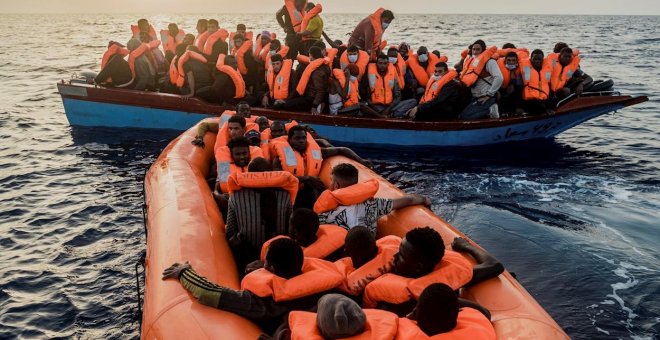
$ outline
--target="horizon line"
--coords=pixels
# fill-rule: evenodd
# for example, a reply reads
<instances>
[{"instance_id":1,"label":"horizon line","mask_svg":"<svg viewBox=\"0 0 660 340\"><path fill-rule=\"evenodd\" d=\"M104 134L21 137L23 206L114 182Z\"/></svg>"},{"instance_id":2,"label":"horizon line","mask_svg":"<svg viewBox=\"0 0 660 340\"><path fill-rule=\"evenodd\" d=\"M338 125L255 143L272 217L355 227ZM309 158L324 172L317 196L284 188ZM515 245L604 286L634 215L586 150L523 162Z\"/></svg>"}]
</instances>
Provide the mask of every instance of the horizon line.
<instances>
[{"instance_id":1,"label":"horizon line","mask_svg":"<svg viewBox=\"0 0 660 340\"><path fill-rule=\"evenodd\" d=\"M244 15L257 14L261 15L266 14L275 14L268 12L243 12L205 13L195 12L173 13L148 13L144 12L138 13L116 12L105 13L101 12L72 12L0 12L0 15L44 15L48 14L57 15L75 14L114 15L133 15L137 16L142 15L230 15L239 14ZM441 13L424 13L402 12L397 12L397 14L406 15L524 15L547 16L630 16L651 17L660 16L660 14L612 14L604 13L599 14L591 13L583 13L579 14L571 13L449 13L445 12ZM367 12L330 12L325 14L337 15L352 14L356 14L367 15L372 14Z\"/></svg>"}]
</instances>

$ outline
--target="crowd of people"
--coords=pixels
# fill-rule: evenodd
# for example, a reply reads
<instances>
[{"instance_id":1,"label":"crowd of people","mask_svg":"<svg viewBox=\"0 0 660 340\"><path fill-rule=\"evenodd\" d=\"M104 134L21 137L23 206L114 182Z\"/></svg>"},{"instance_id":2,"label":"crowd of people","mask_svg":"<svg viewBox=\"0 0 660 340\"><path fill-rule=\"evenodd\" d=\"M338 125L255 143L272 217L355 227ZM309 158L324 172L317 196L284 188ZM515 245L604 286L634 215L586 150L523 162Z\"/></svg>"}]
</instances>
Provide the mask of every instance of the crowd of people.
<instances>
[{"instance_id":1,"label":"crowd of people","mask_svg":"<svg viewBox=\"0 0 660 340\"><path fill-rule=\"evenodd\" d=\"M216 19L198 19L196 34L187 34L173 22L160 32L160 40L149 20L141 19L132 27L132 37L125 46L115 41L110 42L102 60L102 70L94 80L99 85L170 93L196 97L208 102L231 106L244 101L254 106L319 114L361 115L430 121L437 120L497 118L501 115L542 114L551 113L557 102L573 93L579 96L585 91L611 89L611 82L595 81L581 70L579 52L564 43L557 43L552 53L546 55L539 49L531 51L507 43L500 48L489 46L482 40L477 40L463 51L458 62L451 68L447 56L423 46L413 50L409 44L388 45L382 37L394 19L393 12L381 8L359 22L346 43L332 39L323 32L322 6L303 0L285 0L284 5L276 14L276 20L286 35L280 41L274 32L265 30L255 34L239 23L233 33L221 27Z\"/></svg>"}]
</instances>

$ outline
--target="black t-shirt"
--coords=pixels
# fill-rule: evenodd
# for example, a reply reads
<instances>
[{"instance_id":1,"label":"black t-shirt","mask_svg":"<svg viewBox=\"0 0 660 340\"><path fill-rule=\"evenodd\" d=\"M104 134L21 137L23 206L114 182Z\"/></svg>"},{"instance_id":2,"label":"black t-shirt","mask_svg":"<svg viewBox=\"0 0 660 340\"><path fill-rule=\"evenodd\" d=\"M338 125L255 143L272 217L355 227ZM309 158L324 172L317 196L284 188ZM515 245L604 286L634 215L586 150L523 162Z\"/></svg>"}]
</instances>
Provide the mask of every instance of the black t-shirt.
<instances>
[{"instance_id":1,"label":"black t-shirt","mask_svg":"<svg viewBox=\"0 0 660 340\"><path fill-rule=\"evenodd\" d=\"M219 54L223 54L227 55L228 53L228 45L225 41L218 40L213 46L211 54L207 56L208 61L214 65L217 61Z\"/></svg>"},{"instance_id":2,"label":"black t-shirt","mask_svg":"<svg viewBox=\"0 0 660 340\"><path fill-rule=\"evenodd\" d=\"M217 99L217 102L221 104L226 101L234 98L236 93L236 89L231 77L225 73L216 71L216 78L213 84L213 91Z\"/></svg>"},{"instance_id":3,"label":"black t-shirt","mask_svg":"<svg viewBox=\"0 0 660 340\"><path fill-rule=\"evenodd\" d=\"M195 86L197 90L204 87L211 86L213 82L212 76L210 71L208 65L205 64L197 60L190 58L184 66L184 73L192 72L195 80Z\"/></svg>"}]
</instances>

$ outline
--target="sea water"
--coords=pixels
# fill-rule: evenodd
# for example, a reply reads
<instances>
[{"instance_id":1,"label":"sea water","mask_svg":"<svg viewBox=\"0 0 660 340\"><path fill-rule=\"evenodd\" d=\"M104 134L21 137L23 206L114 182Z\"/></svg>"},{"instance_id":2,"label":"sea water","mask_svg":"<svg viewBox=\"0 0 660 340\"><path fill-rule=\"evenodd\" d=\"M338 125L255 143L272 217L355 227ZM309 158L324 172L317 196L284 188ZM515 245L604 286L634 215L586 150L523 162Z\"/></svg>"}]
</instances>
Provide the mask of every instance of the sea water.
<instances>
[{"instance_id":1,"label":"sea water","mask_svg":"<svg viewBox=\"0 0 660 340\"><path fill-rule=\"evenodd\" d=\"M451 65L458 61L460 51L478 38L498 47L507 42L548 53L558 40L580 49L583 70L597 79L613 78L617 90L625 94L649 96L650 101L582 124L551 141L486 148L397 153L368 150L356 150L374 161L376 171L408 192L431 196L434 211L495 255L516 277L573 339L617 338L652 339L660 335L660 211L660 17L631 16L399 15L384 35L390 43L409 42L414 48L423 45L449 56ZM0 338L137 338L139 334L134 266L145 246L142 212L144 173L166 144L177 135L170 132L73 128L67 122L55 83L85 69L97 70L108 40L128 41L129 27L140 17L134 15L0 15L0 278ZM256 15L162 15L146 17L160 30L173 20L190 33L199 17L216 17L227 30L242 22L252 31L271 30L283 36L272 14ZM323 15L327 34L345 42L352 28L364 15Z\"/></svg>"}]
</instances>

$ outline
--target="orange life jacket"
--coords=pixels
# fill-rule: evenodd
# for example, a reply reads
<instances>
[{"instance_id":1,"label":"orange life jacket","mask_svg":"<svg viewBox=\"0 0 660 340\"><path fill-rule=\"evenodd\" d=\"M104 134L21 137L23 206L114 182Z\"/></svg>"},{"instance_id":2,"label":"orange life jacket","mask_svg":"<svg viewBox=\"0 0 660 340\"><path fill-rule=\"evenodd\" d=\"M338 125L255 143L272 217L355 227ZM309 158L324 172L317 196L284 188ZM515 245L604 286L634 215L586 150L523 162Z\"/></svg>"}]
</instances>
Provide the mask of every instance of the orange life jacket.
<instances>
[{"instance_id":1,"label":"orange life jacket","mask_svg":"<svg viewBox=\"0 0 660 340\"><path fill-rule=\"evenodd\" d=\"M418 59L418 55L416 54L411 55L406 62L408 67L412 72L418 82L421 86L427 84L430 77L434 72L436 63L441 62L447 62L447 57L445 56L438 57L434 54L429 52L428 55L428 63L426 68L422 67Z\"/></svg>"},{"instance_id":2,"label":"orange life jacket","mask_svg":"<svg viewBox=\"0 0 660 340\"><path fill-rule=\"evenodd\" d=\"M386 75L383 77L378 73L376 64L371 63L368 67L368 77L371 94L371 100L372 104L389 105L393 102L394 96L393 89L394 91L395 81L398 85L398 79L397 72L394 66L388 63L388 69Z\"/></svg>"},{"instance_id":3,"label":"orange life jacket","mask_svg":"<svg viewBox=\"0 0 660 340\"><path fill-rule=\"evenodd\" d=\"M321 149L311 135L312 134L307 133L307 140L308 146L303 156L289 145L288 140L283 139L279 141L273 140L273 146L281 164L283 170L291 173L297 176L318 176L320 172L323 159Z\"/></svg>"},{"instance_id":4,"label":"orange life jacket","mask_svg":"<svg viewBox=\"0 0 660 340\"><path fill-rule=\"evenodd\" d=\"M522 96L523 100L548 100L550 93L550 84L552 77L552 72L551 63L548 59L544 59L541 70L540 72L533 68L530 59L526 58L519 62L519 69L522 75L523 84L524 84Z\"/></svg>"},{"instance_id":5,"label":"orange life jacket","mask_svg":"<svg viewBox=\"0 0 660 340\"><path fill-rule=\"evenodd\" d=\"M344 275L344 281L339 288L344 292L353 296L357 296L363 292L365 286L372 281L384 274L390 271L395 254L399 251L399 247L401 242L401 238L394 235L388 235L377 240L376 244L378 248L378 252L375 257L360 267L356 269L353 265L351 258L347 257L334 261L340 273Z\"/></svg>"},{"instance_id":6,"label":"orange life jacket","mask_svg":"<svg viewBox=\"0 0 660 340\"><path fill-rule=\"evenodd\" d=\"M565 86L567 82L579 68L580 58L579 56L574 56L569 64L563 67L557 60L557 62L552 69L551 81L550 83L552 91L556 92Z\"/></svg>"},{"instance_id":7,"label":"orange life jacket","mask_svg":"<svg viewBox=\"0 0 660 340\"><path fill-rule=\"evenodd\" d=\"M443 87L448 83L458 77L458 73L453 69L449 69L447 73L437 80L433 77L430 78L426 86L424 95L420 101L420 104L428 102L435 98L440 92Z\"/></svg>"},{"instance_id":8,"label":"orange life jacket","mask_svg":"<svg viewBox=\"0 0 660 340\"><path fill-rule=\"evenodd\" d=\"M238 32L231 32L229 38L229 46L232 50L232 54L235 52L233 52L235 49L234 42L234 38L237 33L238 35ZM253 32L251 31L246 31L243 35L245 41L249 41L248 40L252 41L253 37Z\"/></svg>"},{"instance_id":9,"label":"orange life jacket","mask_svg":"<svg viewBox=\"0 0 660 340\"><path fill-rule=\"evenodd\" d=\"M139 40L139 36L140 30L138 25L131 25L132 37L132 38L137 39ZM153 26L150 24L149 32L149 36L155 41L159 40L158 39L156 32Z\"/></svg>"},{"instance_id":10,"label":"orange life jacket","mask_svg":"<svg viewBox=\"0 0 660 340\"><path fill-rule=\"evenodd\" d=\"M460 76L460 81L468 87L474 85L479 78L483 71L489 59L495 54L497 50L497 46L491 46L484 51L477 57L471 57L466 59L464 63L464 68Z\"/></svg>"},{"instance_id":11,"label":"orange life jacket","mask_svg":"<svg viewBox=\"0 0 660 340\"><path fill-rule=\"evenodd\" d=\"M370 179L364 182L359 183L343 188L331 191L332 190L325 190L317 199L314 205L313 210L318 214L336 209L340 206L349 206L361 203L373 197L378 192L379 184L376 179Z\"/></svg>"},{"instance_id":12,"label":"orange life jacket","mask_svg":"<svg viewBox=\"0 0 660 340\"><path fill-rule=\"evenodd\" d=\"M178 79L176 85L180 88L184 86L186 79L186 73L184 69L184 65L190 60L192 59L196 60L205 64L207 63L207 59L202 55L196 52L192 51L186 51L178 60L177 65L178 63Z\"/></svg>"},{"instance_id":13,"label":"orange life jacket","mask_svg":"<svg viewBox=\"0 0 660 340\"><path fill-rule=\"evenodd\" d=\"M319 230L316 232L317 240L313 243L306 247L302 247L303 253L305 257L323 259L327 257L336 251L343 247L345 238L348 231L342 227L335 225L327 224L319 225ZM275 240L280 238L289 237L284 235L279 235L265 242L262 246L260 257L261 261L264 261L268 246Z\"/></svg>"},{"instance_id":14,"label":"orange life jacket","mask_svg":"<svg viewBox=\"0 0 660 340\"><path fill-rule=\"evenodd\" d=\"M336 56L338 52L338 49L334 48L327 48L326 51L326 55L323 59L325 60L325 64L331 67L332 68L333 61ZM309 64L309 57L301 54L296 55L296 60L300 63L305 64Z\"/></svg>"},{"instance_id":15,"label":"orange life jacket","mask_svg":"<svg viewBox=\"0 0 660 340\"><path fill-rule=\"evenodd\" d=\"M470 51L467 48L461 51L461 59L464 59L469 56Z\"/></svg>"},{"instance_id":16,"label":"orange life jacket","mask_svg":"<svg viewBox=\"0 0 660 340\"><path fill-rule=\"evenodd\" d=\"M243 167L236 166L231 156L231 152L228 146L224 146L215 149L215 155L217 166L217 183L221 188L222 192L226 193L229 192L228 182L229 176L247 172L247 165ZM250 156L250 160L258 157L262 157L262 150L258 147L250 146L249 148Z\"/></svg>"},{"instance_id":17,"label":"orange life jacket","mask_svg":"<svg viewBox=\"0 0 660 340\"><path fill-rule=\"evenodd\" d=\"M205 31L197 36L195 42L195 46L201 51L203 50L206 42L210 34L210 32L209 31Z\"/></svg>"},{"instance_id":18,"label":"orange life jacket","mask_svg":"<svg viewBox=\"0 0 660 340\"><path fill-rule=\"evenodd\" d=\"M129 54L129 50L116 44L111 44L108 48L104 53L102 57L101 68L101 69L105 68L105 67L111 58L115 55L119 55L123 57ZM109 77L105 80L109 82L113 80Z\"/></svg>"},{"instance_id":19,"label":"orange life jacket","mask_svg":"<svg viewBox=\"0 0 660 340\"><path fill-rule=\"evenodd\" d=\"M235 88L235 94L234 98L241 98L245 97L246 93L246 87L243 78L240 73L236 70L229 66L224 64L225 54L220 54L217 61L216 66L217 70L228 75L231 79L234 84Z\"/></svg>"},{"instance_id":20,"label":"orange life jacket","mask_svg":"<svg viewBox=\"0 0 660 340\"><path fill-rule=\"evenodd\" d=\"M219 128L222 128L225 124L231 117L236 115L236 111L232 110L226 110L220 115L219 124ZM251 115L253 116L244 118L246 121L246 132L255 128L256 125L256 131L259 131L258 127L256 123L257 116Z\"/></svg>"},{"instance_id":21,"label":"orange life jacket","mask_svg":"<svg viewBox=\"0 0 660 340\"><path fill-rule=\"evenodd\" d=\"M558 63L558 60L560 53L550 53L546 56L546 60L547 58L551 64L553 70ZM575 48L572 48L573 56L575 57L579 55L579 50Z\"/></svg>"},{"instance_id":22,"label":"orange life jacket","mask_svg":"<svg viewBox=\"0 0 660 340\"><path fill-rule=\"evenodd\" d=\"M215 32L207 37L207 38L203 46L202 53L206 55L211 55L213 51L213 48L216 42L221 41L225 41L227 38L229 34L225 29L220 28Z\"/></svg>"},{"instance_id":23,"label":"orange life jacket","mask_svg":"<svg viewBox=\"0 0 660 340\"><path fill-rule=\"evenodd\" d=\"M344 101L343 106L347 107L355 105L359 103L359 94L358 89L359 85L357 80L353 81L347 81L346 77L343 71L339 69L334 69L332 70L334 78L338 80L340 85L342 89L348 86L348 90L347 97Z\"/></svg>"},{"instance_id":24,"label":"orange life jacket","mask_svg":"<svg viewBox=\"0 0 660 340\"><path fill-rule=\"evenodd\" d=\"M412 299L417 299L425 288L434 283L444 283L456 290L469 282L472 278L473 272L471 263L459 253L449 250L445 250L444 256L432 272L419 278L408 278L390 273L385 274L370 283L365 287L364 294L364 302L363 306L367 308L372 308L376 306L378 302L382 301L394 304L400 304Z\"/></svg>"},{"instance_id":25,"label":"orange life jacket","mask_svg":"<svg viewBox=\"0 0 660 340\"><path fill-rule=\"evenodd\" d=\"M235 173L230 174L227 184L227 189L230 194L243 188L280 188L287 191L291 198L292 204L295 200L298 189L298 179L290 173L282 171L269 171L267 172L257 172Z\"/></svg>"},{"instance_id":26,"label":"orange life jacket","mask_svg":"<svg viewBox=\"0 0 660 340\"><path fill-rule=\"evenodd\" d=\"M530 57L529 56L529 51L525 48L506 48L504 49L498 49L494 55L493 57L496 58L505 58L508 53L511 52L515 52L518 56L519 60Z\"/></svg>"},{"instance_id":27,"label":"orange life jacket","mask_svg":"<svg viewBox=\"0 0 660 340\"><path fill-rule=\"evenodd\" d=\"M149 43L143 43L137 48L129 53L128 62L131 72L133 81L136 75L135 70L135 61L144 54L152 50L157 48L160 44L160 40L154 40ZM156 69L157 69L156 65L151 65Z\"/></svg>"},{"instance_id":28,"label":"orange life jacket","mask_svg":"<svg viewBox=\"0 0 660 340\"><path fill-rule=\"evenodd\" d=\"M170 64L169 71L169 78L170 82L172 85L176 85L179 77L178 68L177 63L179 58L180 57L175 55Z\"/></svg>"},{"instance_id":29,"label":"orange life jacket","mask_svg":"<svg viewBox=\"0 0 660 340\"><path fill-rule=\"evenodd\" d=\"M407 68L407 66L406 62L400 54L397 54L397 61L394 65L397 72L399 85L400 88L403 89L405 85L405 75Z\"/></svg>"},{"instance_id":30,"label":"orange life jacket","mask_svg":"<svg viewBox=\"0 0 660 340\"><path fill-rule=\"evenodd\" d=\"M384 31L381 21L381 16L385 9L380 8L370 15L370 21L372 26L374 30L374 40L372 44L371 54L370 58L373 60L376 60L376 57L381 53L382 49L381 44Z\"/></svg>"},{"instance_id":31,"label":"orange life jacket","mask_svg":"<svg viewBox=\"0 0 660 340\"><path fill-rule=\"evenodd\" d=\"M369 55L365 51L359 50L358 53L358 58L355 64L359 70L358 81L360 81L365 73L367 69L369 62ZM344 51L340 57L340 64L341 70L344 70L349 63L347 51Z\"/></svg>"},{"instance_id":32,"label":"orange life jacket","mask_svg":"<svg viewBox=\"0 0 660 340\"><path fill-rule=\"evenodd\" d=\"M284 0L285 6L291 21L291 23L295 32L302 32L301 27L303 21L306 14L306 10L298 11L295 7L295 0ZM308 4L306 0L305 6Z\"/></svg>"},{"instance_id":33,"label":"orange life jacket","mask_svg":"<svg viewBox=\"0 0 660 340\"><path fill-rule=\"evenodd\" d=\"M497 338L496 333L492 324L480 311L471 308L465 307L459 311L456 327L452 330L448 332L429 336L419 328L416 322L407 318L399 318L397 335L395 339L417 339L448 340L472 340L476 339L483 340L494 340Z\"/></svg>"},{"instance_id":34,"label":"orange life jacket","mask_svg":"<svg viewBox=\"0 0 660 340\"><path fill-rule=\"evenodd\" d=\"M288 46L281 46L281 48L276 52L284 59L286 59L286 55L288 54L289 48ZM271 61L271 56L269 52L267 50L264 58L266 67L268 65L270 65Z\"/></svg>"},{"instance_id":35,"label":"orange life jacket","mask_svg":"<svg viewBox=\"0 0 660 340\"><path fill-rule=\"evenodd\" d=\"M267 160L272 161L276 155L276 151L274 147L274 144L279 141L287 142L287 136L285 135L279 137L274 139L272 137L270 127L261 132L261 147L264 152L264 156ZM285 125L285 132L292 126L297 125L297 121L293 120Z\"/></svg>"},{"instance_id":36,"label":"orange life jacket","mask_svg":"<svg viewBox=\"0 0 660 340\"><path fill-rule=\"evenodd\" d=\"M322 12L322 5L319 3L317 3L314 8L313 7L310 11L306 12L301 23L300 33L301 32L307 31L307 27L310 20L314 17L318 15ZM304 37L303 40L305 39Z\"/></svg>"},{"instance_id":37,"label":"orange life jacket","mask_svg":"<svg viewBox=\"0 0 660 340\"><path fill-rule=\"evenodd\" d=\"M310 79L313 72L323 65L325 64L325 60L320 58L311 62L305 69L302 74L298 84L296 90L300 96L303 96L304 94Z\"/></svg>"},{"instance_id":38,"label":"orange life jacket","mask_svg":"<svg viewBox=\"0 0 660 340\"><path fill-rule=\"evenodd\" d=\"M182 43L185 36L185 32L180 29L175 37L170 36L169 31L165 29L160 31L161 39L163 45L163 49L166 53L168 51L172 53L175 53L176 46Z\"/></svg>"},{"instance_id":39,"label":"orange life jacket","mask_svg":"<svg viewBox=\"0 0 660 340\"><path fill-rule=\"evenodd\" d=\"M501 73L502 73L503 79L502 86L501 84L500 89L506 89L511 81L511 72L510 70L506 68L505 59L506 58L499 58L498 60L497 58L497 63ZM518 77L521 73L520 72L520 62L521 60L519 58L519 64L518 68L514 71L514 76Z\"/></svg>"},{"instance_id":40,"label":"orange life jacket","mask_svg":"<svg viewBox=\"0 0 660 340\"><path fill-rule=\"evenodd\" d=\"M366 320L364 330L361 334L341 339L348 340L391 340L397 335L398 322L398 318L396 314L382 310L374 309L364 309ZM325 339L318 330L317 323L317 313L301 311L292 311L289 315L288 319L289 327L291 331L291 340L323 340Z\"/></svg>"},{"instance_id":41,"label":"orange life jacket","mask_svg":"<svg viewBox=\"0 0 660 340\"><path fill-rule=\"evenodd\" d=\"M289 279L282 278L274 274L263 268L252 272L245 276L241 283L241 290L247 290L260 297L272 297L275 302L279 302L292 300L324 292L336 287L341 283L342 279L341 275L336 269L332 263L324 260L311 258L305 258L303 263L302 274Z\"/></svg>"},{"instance_id":42,"label":"orange life jacket","mask_svg":"<svg viewBox=\"0 0 660 340\"><path fill-rule=\"evenodd\" d=\"M219 126L219 130L216 136L216 140L214 146L214 152L217 152L217 149L221 147L226 146L230 139L228 124L222 123L223 116L221 116L221 122ZM246 123L245 132L252 130L259 131L258 124L251 122L247 122L246 118ZM255 117L251 119L256 119Z\"/></svg>"},{"instance_id":43,"label":"orange life jacket","mask_svg":"<svg viewBox=\"0 0 660 340\"><path fill-rule=\"evenodd\" d=\"M268 66L265 77L268 85L271 99L276 100L283 100L288 98L289 94L289 88L291 76L293 61L290 59L284 59L279 73L275 74L272 64Z\"/></svg>"},{"instance_id":44,"label":"orange life jacket","mask_svg":"<svg viewBox=\"0 0 660 340\"><path fill-rule=\"evenodd\" d=\"M236 58L238 69L241 74L245 75L249 72L245 62L245 55L252 47L252 40L245 40L239 49L233 48L232 53Z\"/></svg>"}]
</instances>

